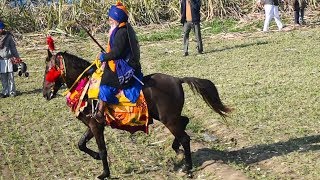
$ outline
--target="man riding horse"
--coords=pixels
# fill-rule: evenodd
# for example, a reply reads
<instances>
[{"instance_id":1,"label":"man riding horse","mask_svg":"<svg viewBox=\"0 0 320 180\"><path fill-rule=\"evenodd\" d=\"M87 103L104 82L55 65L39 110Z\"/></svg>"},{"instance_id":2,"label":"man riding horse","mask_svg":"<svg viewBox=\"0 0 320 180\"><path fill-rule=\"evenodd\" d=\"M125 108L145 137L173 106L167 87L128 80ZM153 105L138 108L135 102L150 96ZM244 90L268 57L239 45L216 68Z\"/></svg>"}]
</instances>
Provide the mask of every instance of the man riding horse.
<instances>
[{"instance_id":1,"label":"man riding horse","mask_svg":"<svg viewBox=\"0 0 320 180\"><path fill-rule=\"evenodd\" d=\"M105 66L99 90L99 103L97 112L93 116L97 121L103 124L105 123L104 110L107 104L118 104L119 102L115 95L122 89L125 96L130 102L135 103L139 97L142 86L142 79L143 75L141 71L140 58L140 51L138 41L135 32L132 27L128 22L128 12L123 4L119 2L116 3L118 4L111 6L108 14L110 27L109 34L109 40L106 52L102 52L98 55L99 59Z\"/></svg>"},{"instance_id":2,"label":"man riding horse","mask_svg":"<svg viewBox=\"0 0 320 180\"><path fill-rule=\"evenodd\" d=\"M83 101L77 103L76 109L81 109L76 117L87 126L87 129L79 141L78 145L79 149L97 160L101 160L103 167L103 173L97 177L102 180L111 176L110 172L107 152L104 134L105 125L113 125L108 123L104 116L104 110L106 105L118 104L119 100L115 96L121 89L126 97L126 101L134 102L138 99L137 103L131 103L137 105L142 96L138 97L141 89L146 102L141 104L141 109L147 109L147 114L141 114L139 118L134 118L134 122L142 117L158 120L166 126L174 137L171 147L177 154L184 153L184 161L182 170L186 172L188 177L192 177L192 169L193 165L192 160L190 144L191 137L185 132L190 119L182 114L185 99L185 95L182 84L188 84L192 91L200 95L208 106L215 112L225 118L231 109L223 104L221 100L217 88L211 80L194 77L182 77L180 78L165 74L159 73L150 74L142 78L141 67L139 61L140 55L138 42L133 29L127 22L128 16L127 12L122 4L118 3L111 7L109 14L111 26L109 44L107 51L99 54L99 58L103 63L105 67L101 82L99 97L99 110L92 116L93 101L87 101L92 96L85 96L84 89L89 86L87 82L84 86L85 78L78 82L78 78L82 76L91 66L88 61L66 52L59 52L53 55L48 49L43 86L43 96L48 100L53 99L64 82L70 91L69 93L75 93L74 99L79 100L83 96ZM87 143L94 137L98 148L97 152L87 147ZM99 96L93 92L95 100ZM120 100L119 105L124 101ZM75 103L70 105L74 107Z\"/></svg>"}]
</instances>

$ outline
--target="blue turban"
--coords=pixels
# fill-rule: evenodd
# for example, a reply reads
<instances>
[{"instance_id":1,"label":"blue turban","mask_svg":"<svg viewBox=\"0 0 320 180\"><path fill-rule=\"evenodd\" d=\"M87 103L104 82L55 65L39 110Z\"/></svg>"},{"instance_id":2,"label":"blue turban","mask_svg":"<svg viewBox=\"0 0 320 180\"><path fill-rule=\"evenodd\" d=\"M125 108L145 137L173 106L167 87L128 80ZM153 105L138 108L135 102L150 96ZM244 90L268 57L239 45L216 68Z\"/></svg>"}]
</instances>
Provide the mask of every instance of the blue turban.
<instances>
[{"instance_id":1,"label":"blue turban","mask_svg":"<svg viewBox=\"0 0 320 180\"><path fill-rule=\"evenodd\" d=\"M109 11L109 15L108 13L109 17L110 17L120 23L123 22L127 22L128 20L128 16L126 12L122 9L118 8L116 5L112 5Z\"/></svg>"},{"instance_id":2,"label":"blue turban","mask_svg":"<svg viewBox=\"0 0 320 180\"><path fill-rule=\"evenodd\" d=\"M4 29L5 27L4 23L1 21L0 22L0 29Z\"/></svg>"}]
</instances>

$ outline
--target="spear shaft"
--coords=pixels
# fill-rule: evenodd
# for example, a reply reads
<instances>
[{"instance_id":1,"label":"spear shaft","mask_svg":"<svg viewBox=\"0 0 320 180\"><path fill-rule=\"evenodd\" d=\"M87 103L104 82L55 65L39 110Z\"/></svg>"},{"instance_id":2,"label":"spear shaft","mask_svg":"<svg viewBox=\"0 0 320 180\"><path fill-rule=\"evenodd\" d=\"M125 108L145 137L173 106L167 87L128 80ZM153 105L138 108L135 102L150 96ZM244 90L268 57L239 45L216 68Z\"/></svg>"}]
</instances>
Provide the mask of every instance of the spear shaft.
<instances>
[{"instance_id":1,"label":"spear shaft","mask_svg":"<svg viewBox=\"0 0 320 180\"><path fill-rule=\"evenodd\" d=\"M107 52L105 50L100 44L91 34L88 29L81 24L76 18L75 20L85 31L90 37L100 48L102 52Z\"/></svg>"}]
</instances>

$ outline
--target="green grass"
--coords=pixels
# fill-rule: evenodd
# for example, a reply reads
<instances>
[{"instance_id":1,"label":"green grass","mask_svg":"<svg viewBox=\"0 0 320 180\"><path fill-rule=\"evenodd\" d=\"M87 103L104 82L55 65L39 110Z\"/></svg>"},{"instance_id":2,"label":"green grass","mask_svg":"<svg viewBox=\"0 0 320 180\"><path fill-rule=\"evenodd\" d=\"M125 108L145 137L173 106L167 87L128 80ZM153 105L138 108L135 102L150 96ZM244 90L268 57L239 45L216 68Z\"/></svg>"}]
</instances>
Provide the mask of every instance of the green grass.
<instances>
[{"instance_id":1,"label":"green grass","mask_svg":"<svg viewBox=\"0 0 320 180\"><path fill-rule=\"evenodd\" d=\"M172 40L177 39L181 37L181 29L182 27L174 25L175 26L170 26L167 28L161 28L157 30L153 30L152 32L145 31L142 27L142 30L138 31L139 32L138 37L140 41L149 41L147 42L166 40Z\"/></svg>"},{"instance_id":2,"label":"green grass","mask_svg":"<svg viewBox=\"0 0 320 180\"><path fill-rule=\"evenodd\" d=\"M254 179L316 179L320 176L319 161L319 118L320 114L319 93L319 51L320 28L305 29L286 32L256 33L247 36L230 39L214 34L219 31L207 32L203 39L205 54L197 55L195 42L190 41L190 56L183 57L181 33L178 29L172 28L163 32L149 33L149 38L143 39L143 31L138 36L143 40L141 44L141 62L145 74L160 72L180 77L191 76L208 79L216 84L223 102L235 109L227 121L229 126L216 114L209 109L199 96L193 94L189 88L185 85L186 99L183 114L189 116L191 121L187 128L192 137L193 157L196 171L195 177L204 177L215 180L216 169L209 173L201 166L208 161L221 162L228 165L231 169L237 170ZM40 50L36 47L44 47L45 37L25 35L23 39L17 41L21 56L29 66L30 78L15 76L19 97L0 99L0 179L93 179L102 172L101 162L94 160L77 149L77 143L86 128L69 111L62 96L48 102L41 95L46 49ZM174 172L175 155L171 148L172 136L163 126L158 123L151 126L149 136L139 132L132 137L129 133L106 128L105 133L112 176L124 179L184 179ZM88 38L77 38L55 37L57 47L62 51L67 51L90 60L99 52L98 47ZM218 142L203 142L203 133L218 136ZM93 139L88 145L91 149L98 150ZM174 37L164 36L165 32L172 32ZM226 24L227 29L236 25L231 22ZM99 42L104 42L105 38L98 38ZM155 40L163 36L162 42Z\"/></svg>"},{"instance_id":3,"label":"green grass","mask_svg":"<svg viewBox=\"0 0 320 180\"><path fill-rule=\"evenodd\" d=\"M216 19L211 21L201 22L201 24L202 34L206 35L210 35L222 33L239 32L255 32L258 27L262 27L262 21L254 21L251 23L247 23L243 25L240 25L237 20L233 19ZM183 35L183 25L179 23L174 23L167 25L163 25L163 27L157 26L154 27L150 26L151 31L146 31L146 28L144 27L138 29L138 37L141 42L150 42L166 40L176 40L182 37ZM190 34L193 34L192 30Z\"/></svg>"}]
</instances>

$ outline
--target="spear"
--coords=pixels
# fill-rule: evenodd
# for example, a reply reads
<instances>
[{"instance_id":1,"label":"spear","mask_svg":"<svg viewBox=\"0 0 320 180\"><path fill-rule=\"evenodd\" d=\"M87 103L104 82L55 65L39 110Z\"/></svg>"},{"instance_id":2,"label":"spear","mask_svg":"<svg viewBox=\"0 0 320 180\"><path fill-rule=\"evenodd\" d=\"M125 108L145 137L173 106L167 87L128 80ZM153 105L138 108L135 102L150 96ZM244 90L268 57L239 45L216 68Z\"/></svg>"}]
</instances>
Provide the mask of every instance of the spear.
<instances>
[{"instance_id":1,"label":"spear","mask_svg":"<svg viewBox=\"0 0 320 180\"><path fill-rule=\"evenodd\" d=\"M85 31L90 37L100 48L102 52L106 53L105 49L101 46L97 40L92 36L88 29L81 24L76 18L75 20Z\"/></svg>"}]
</instances>

